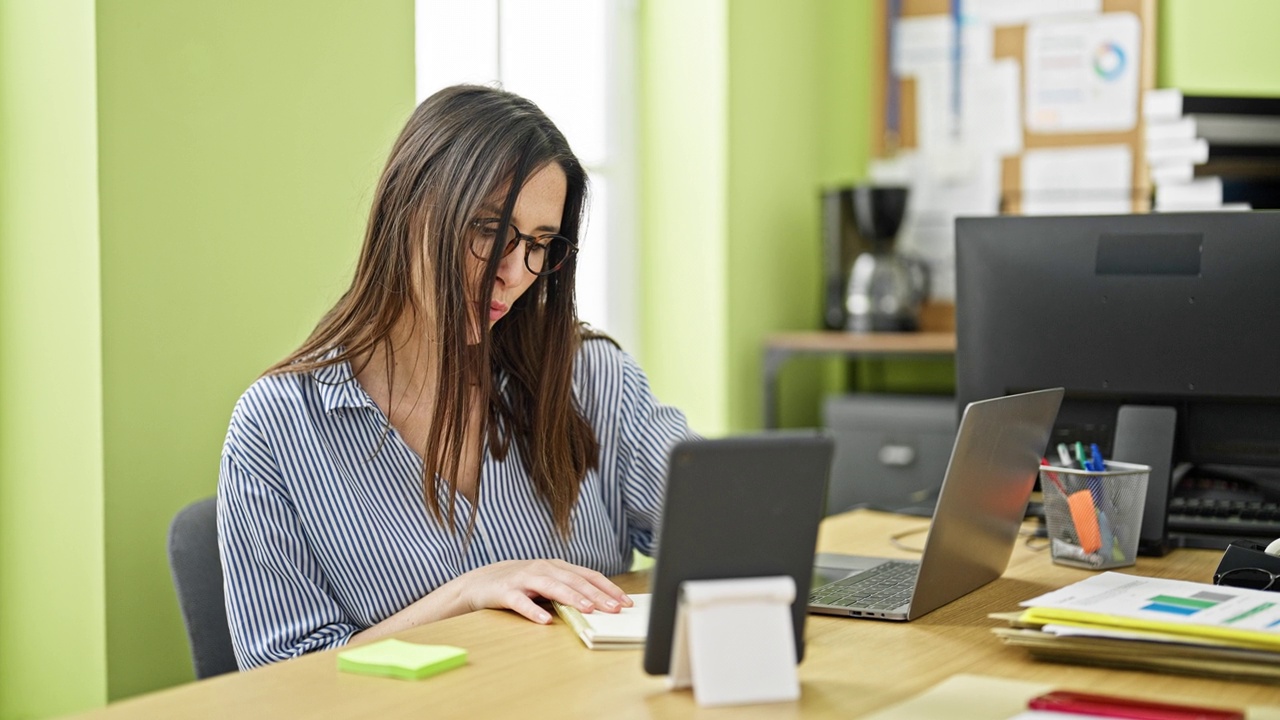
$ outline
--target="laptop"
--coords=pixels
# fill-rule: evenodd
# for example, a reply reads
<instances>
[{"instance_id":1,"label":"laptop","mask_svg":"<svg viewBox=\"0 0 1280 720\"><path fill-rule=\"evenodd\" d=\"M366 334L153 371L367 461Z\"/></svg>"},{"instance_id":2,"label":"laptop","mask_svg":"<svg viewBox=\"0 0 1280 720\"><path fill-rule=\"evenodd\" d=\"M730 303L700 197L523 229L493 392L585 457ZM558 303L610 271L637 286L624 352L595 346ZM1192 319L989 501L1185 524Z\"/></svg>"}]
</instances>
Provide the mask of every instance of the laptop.
<instances>
[{"instance_id":1,"label":"laptop","mask_svg":"<svg viewBox=\"0 0 1280 720\"><path fill-rule=\"evenodd\" d=\"M815 556L814 579L808 611L816 613L900 621L914 620L977 589L1002 575L1007 568L1038 472L1039 461L1048 443L1064 392L1062 387L972 402L963 413L923 551L919 561L819 553Z\"/></svg>"}]
</instances>

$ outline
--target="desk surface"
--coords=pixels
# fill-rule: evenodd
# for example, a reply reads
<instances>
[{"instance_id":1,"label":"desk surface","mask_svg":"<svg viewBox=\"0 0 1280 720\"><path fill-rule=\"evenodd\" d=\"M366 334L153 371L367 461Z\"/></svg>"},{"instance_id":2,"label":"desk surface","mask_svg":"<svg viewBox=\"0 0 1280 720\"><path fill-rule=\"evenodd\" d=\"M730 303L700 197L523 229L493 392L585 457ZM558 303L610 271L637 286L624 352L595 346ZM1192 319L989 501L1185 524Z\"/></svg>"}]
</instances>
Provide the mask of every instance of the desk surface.
<instances>
[{"instance_id":1,"label":"desk surface","mask_svg":"<svg viewBox=\"0 0 1280 720\"><path fill-rule=\"evenodd\" d=\"M483 611L407 631L397 636L409 641L458 645L470 651L470 665L424 681L410 682L338 673L334 651L318 653L246 673L226 675L114 704L85 717L442 717L664 718L669 717L854 717L902 701L957 673L984 674L1091 690L1232 706L1280 705L1280 686L1035 662L1020 649L1005 647L989 630L997 625L986 614L1016 609L1017 602L1089 576L1091 572L1053 565L1047 553L1033 551L1020 544L1004 577L912 623L894 623L820 616L809 616L807 658L801 666L802 698L799 702L729 709L699 709L688 691L668 692L664 679L646 676L641 669L641 651L588 651L558 618L549 626L538 626L505 611ZM911 556L891 546L889 534L926 523L917 519L859 510L823 521L819 550L890 556ZM1130 573L1204 581L1210 576L1220 553L1204 550L1178 550L1164 558L1141 558ZM620 578L625 590L644 592L649 577L635 572Z\"/></svg>"}]
</instances>

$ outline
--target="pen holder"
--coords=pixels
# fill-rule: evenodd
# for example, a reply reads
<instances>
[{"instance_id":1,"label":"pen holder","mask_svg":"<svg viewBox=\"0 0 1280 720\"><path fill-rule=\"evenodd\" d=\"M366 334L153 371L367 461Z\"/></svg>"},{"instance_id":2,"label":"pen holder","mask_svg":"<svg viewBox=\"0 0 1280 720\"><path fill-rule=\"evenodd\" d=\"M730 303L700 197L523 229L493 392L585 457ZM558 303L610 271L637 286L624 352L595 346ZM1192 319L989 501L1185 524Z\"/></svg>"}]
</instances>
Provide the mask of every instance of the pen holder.
<instances>
[{"instance_id":1,"label":"pen holder","mask_svg":"<svg viewBox=\"0 0 1280 720\"><path fill-rule=\"evenodd\" d=\"M1044 510L1052 558L1055 563L1096 570L1128 566L1135 564L1150 470L1150 466L1107 461L1102 472L1042 465L1040 473Z\"/></svg>"}]
</instances>

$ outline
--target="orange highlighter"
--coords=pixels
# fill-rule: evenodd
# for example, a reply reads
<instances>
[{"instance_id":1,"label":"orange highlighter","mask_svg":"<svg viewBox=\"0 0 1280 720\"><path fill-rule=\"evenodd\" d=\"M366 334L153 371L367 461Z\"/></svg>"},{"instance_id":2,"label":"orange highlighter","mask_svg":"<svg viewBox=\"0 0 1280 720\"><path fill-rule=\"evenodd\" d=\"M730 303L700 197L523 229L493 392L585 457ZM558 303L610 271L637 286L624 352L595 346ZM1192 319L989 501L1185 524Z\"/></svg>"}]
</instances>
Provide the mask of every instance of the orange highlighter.
<instances>
[{"instance_id":1,"label":"orange highlighter","mask_svg":"<svg viewBox=\"0 0 1280 720\"><path fill-rule=\"evenodd\" d=\"M1081 549L1087 553L1097 552L1102 546L1101 535L1094 507L1092 493L1087 489L1083 489L1073 493L1067 497L1068 506L1080 543Z\"/></svg>"}]
</instances>

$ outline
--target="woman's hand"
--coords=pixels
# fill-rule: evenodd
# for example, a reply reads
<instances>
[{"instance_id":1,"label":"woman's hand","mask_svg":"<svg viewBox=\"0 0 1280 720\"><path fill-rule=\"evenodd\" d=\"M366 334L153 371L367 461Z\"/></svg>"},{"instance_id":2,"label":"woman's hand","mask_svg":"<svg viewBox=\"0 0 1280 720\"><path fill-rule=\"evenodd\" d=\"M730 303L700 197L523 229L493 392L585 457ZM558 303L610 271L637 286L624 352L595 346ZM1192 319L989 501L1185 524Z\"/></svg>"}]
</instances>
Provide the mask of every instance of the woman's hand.
<instances>
[{"instance_id":1,"label":"woman's hand","mask_svg":"<svg viewBox=\"0 0 1280 720\"><path fill-rule=\"evenodd\" d=\"M457 585L453 588L468 611L489 608L510 609L535 622L544 624L550 622L551 615L532 600L538 597L553 600L587 613L597 610L614 613L634 603L620 588L599 572L555 559L501 561L463 574L445 585Z\"/></svg>"},{"instance_id":2,"label":"woman's hand","mask_svg":"<svg viewBox=\"0 0 1280 720\"><path fill-rule=\"evenodd\" d=\"M351 637L350 642L367 642L418 626L485 608L510 609L537 623L548 624L552 616L532 600L537 597L557 601L588 613L595 611L616 612L633 605L632 600L618 587L599 572L558 560L539 559L502 561L460 575L402 610Z\"/></svg>"}]
</instances>

